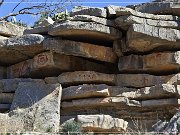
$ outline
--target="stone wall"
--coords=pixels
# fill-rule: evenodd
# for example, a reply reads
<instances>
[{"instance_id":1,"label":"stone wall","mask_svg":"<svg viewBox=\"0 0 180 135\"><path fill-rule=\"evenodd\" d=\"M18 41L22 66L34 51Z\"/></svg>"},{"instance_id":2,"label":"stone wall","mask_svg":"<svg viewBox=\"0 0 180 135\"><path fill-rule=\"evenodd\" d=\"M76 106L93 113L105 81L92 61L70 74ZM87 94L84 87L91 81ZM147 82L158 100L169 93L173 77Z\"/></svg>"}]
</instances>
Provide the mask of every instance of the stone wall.
<instances>
[{"instance_id":1,"label":"stone wall","mask_svg":"<svg viewBox=\"0 0 180 135\"><path fill-rule=\"evenodd\" d=\"M71 12L71 16L63 20L59 20L54 22L49 18L40 25L30 29L26 29L19 27L7 22L1 22L0 41L0 65L0 92L0 120L2 120L0 127L8 127L6 131L10 132L23 131L52 132L59 132L60 126L70 119L79 123L84 131L103 132L124 132L130 129L137 130L134 120L140 122L139 126L144 126L142 130L154 131L153 125L159 121L169 120L178 111L180 104L180 47L180 17L172 15L180 15L174 13L174 5L167 8L173 12L164 12L160 11L148 12L150 7L147 3L129 8L110 5L104 8L86 7L74 7ZM9 123L16 121L21 126L10 128ZM157 123L155 129L162 132L164 127L160 129ZM179 5L175 5L177 11L180 10ZM159 4L149 3L155 6L159 7ZM162 15L149 14L151 13L162 14ZM143 10L145 6L147 10Z\"/></svg>"}]
</instances>

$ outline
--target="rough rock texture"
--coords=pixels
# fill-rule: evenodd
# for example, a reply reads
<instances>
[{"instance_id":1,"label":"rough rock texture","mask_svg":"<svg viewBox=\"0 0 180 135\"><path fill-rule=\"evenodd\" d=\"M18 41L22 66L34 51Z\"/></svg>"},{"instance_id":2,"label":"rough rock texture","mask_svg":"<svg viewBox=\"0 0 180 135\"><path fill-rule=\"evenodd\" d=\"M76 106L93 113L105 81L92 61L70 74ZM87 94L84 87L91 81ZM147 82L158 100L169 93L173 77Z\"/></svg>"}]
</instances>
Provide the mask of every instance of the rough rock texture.
<instances>
[{"instance_id":1,"label":"rough rock texture","mask_svg":"<svg viewBox=\"0 0 180 135\"><path fill-rule=\"evenodd\" d=\"M67 21L57 24L51 25L49 28L48 34L52 35L53 36L58 36L67 37L70 39L72 39L87 42L94 42L98 44L98 43L105 44L110 44L108 43L113 41L113 40L121 38L122 35L120 31L112 27L110 27L100 24L92 22L71 21Z\"/></svg>"},{"instance_id":2,"label":"rough rock texture","mask_svg":"<svg viewBox=\"0 0 180 135\"><path fill-rule=\"evenodd\" d=\"M102 8L92 7L80 6L76 6L71 10L73 11L69 14L72 16L77 15L88 15L100 17L106 18L107 16L106 9Z\"/></svg>"},{"instance_id":3,"label":"rough rock texture","mask_svg":"<svg viewBox=\"0 0 180 135\"><path fill-rule=\"evenodd\" d=\"M100 131L107 132L107 131L111 132L126 131L128 124L128 122L123 120L124 119L113 118L112 116L108 115L77 115L76 121L81 124L82 124L81 127L82 127L84 131L96 131L96 132Z\"/></svg>"},{"instance_id":4,"label":"rough rock texture","mask_svg":"<svg viewBox=\"0 0 180 135\"><path fill-rule=\"evenodd\" d=\"M23 34L24 29L25 31L25 27L19 26L14 24L10 22L1 21L0 24L0 35L9 37L12 36L22 36Z\"/></svg>"},{"instance_id":5,"label":"rough rock texture","mask_svg":"<svg viewBox=\"0 0 180 135\"><path fill-rule=\"evenodd\" d=\"M134 50L132 51L145 52L151 51L155 49L166 50L179 49L179 45L178 45L180 37L180 31L178 30L173 29L156 27L148 25L140 24L134 24L128 29L127 36L127 48Z\"/></svg>"},{"instance_id":6,"label":"rough rock texture","mask_svg":"<svg viewBox=\"0 0 180 135\"><path fill-rule=\"evenodd\" d=\"M15 93L0 93L0 103L4 103L9 104L7 103L11 104L13 100L14 94Z\"/></svg>"},{"instance_id":7,"label":"rough rock texture","mask_svg":"<svg viewBox=\"0 0 180 135\"><path fill-rule=\"evenodd\" d=\"M27 34L29 35L24 35L19 37L15 37L6 39L0 39L1 40L0 43L1 44L0 51L1 56L0 58L0 62L4 65L14 64L30 58L34 56L39 53L43 52L44 50L42 44L44 37L42 35L34 34ZM10 54L12 55L9 55Z\"/></svg>"},{"instance_id":8,"label":"rough rock texture","mask_svg":"<svg viewBox=\"0 0 180 135\"><path fill-rule=\"evenodd\" d=\"M24 34L39 34L46 35L48 32L48 26L38 26L40 27L36 27L27 29L24 30Z\"/></svg>"},{"instance_id":9,"label":"rough rock texture","mask_svg":"<svg viewBox=\"0 0 180 135\"><path fill-rule=\"evenodd\" d=\"M113 74L105 74L92 71L77 71L75 72L69 72L63 73L58 76L58 80L60 84L68 85L72 85L75 84L75 85L82 84L87 84L85 83L92 84L104 84L102 83L107 84L114 85L115 83L115 75Z\"/></svg>"},{"instance_id":10,"label":"rough rock texture","mask_svg":"<svg viewBox=\"0 0 180 135\"><path fill-rule=\"evenodd\" d=\"M106 47L90 44L81 42L77 42L68 40L64 40L57 38L48 38L48 39L44 41L44 43L43 47L47 50L52 50L58 53L67 55L71 55L84 57L93 59L101 61L109 62L114 63L117 61L117 57L115 53L113 52L112 48L108 47Z\"/></svg>"},{"instance_id":11,"label":"rough rock texture","mask_svg":"<svg viewBox=\"0 0 180 135\"><path fill-rule=\"evenodd\" d=\"M121 57L120 56L119 61L118 68L119 66L119 71L134 72L138 73L139 72L143 71L147 73L162 73L173 72L177 72L179 71L180 63L180 52L178 51L176 52L164 52L154 53L146 55L132 55Z\"/></svg>"}]
</instances>

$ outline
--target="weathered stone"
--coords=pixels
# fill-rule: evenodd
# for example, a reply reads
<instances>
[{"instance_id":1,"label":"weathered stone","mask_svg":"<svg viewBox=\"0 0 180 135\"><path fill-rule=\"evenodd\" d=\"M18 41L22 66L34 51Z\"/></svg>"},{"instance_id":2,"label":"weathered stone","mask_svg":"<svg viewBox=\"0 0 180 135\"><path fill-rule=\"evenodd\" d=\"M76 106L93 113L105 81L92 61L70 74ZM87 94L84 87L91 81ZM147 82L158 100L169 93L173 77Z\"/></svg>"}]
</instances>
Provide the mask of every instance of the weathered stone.
<instances>
[{"instance_id":1,"label":"weathered stone","mask_svg":"<svg viewBox=\"0 0 180 135\"><path fill-rule=\"evenodd\" d=\"M140 88L153 86L161 84L172 84L176 85L178 84L179 86L180 82L180 78L179 76L180 74L176 74L164 76L157 76L146 74L118 74L116 80L116 85L123 87L133 87Z\"/></svg>"},{"instance_id":2,"label":"weathered stone","mask_svg":"<svg viewBox=\"0 0 180 135\"><path fill-rule=\"evenodd\" d=\"M156 27L148 25L140 24L134 24L128 29L127 36L127 48L129 48L134 51L142 52L146 52L151 51L155 49L162 50L166 50L179 49L180 47L179 48L180 31L178 30L173 29Z\"/></svg>"},{"instance_id":3,"label":"weathered stone","mask_svg":"<svg viewBox=\"0 0 180 135\"><path fill-rule=\"evenodd\" d=\"M74 16L69 20L73 21L77 21L90 22L94 22L108 26L115 27L116 27L113 20L109 20L104 18L97 17L89 15L76 15Z\"/></svg>"},{"instance_id":4,"label":"weathered stone","mask_svg":"<svg viewBox=\"0 0 180 135\"><path fill-rule=\"evenodd\" d=\"M116 70L114 65L104 64L105 63L97 63L92 61L86 60L82 58L72 56L62 55L57 53L49 52L44 52L37 55L32 59L30 59L8 67L8 77L10 78L29 77L41 78L51 76L57 76L64 71L78 71L89 70L105 72L109 72L109 68L111 68L112 69L111 72L113 72L113 68L114 68L114 72Z\"/></svg>"},{"instance_id":5,"label":"weathered stone","mask_svg":"<svg viewBox=\"0 0 180 135\"><path fill-rule=\"evenodd\" d=\"M89 84L91 85L89 85L85 84L87 85L71 86L67 88L64 88L62 91L62 100L78 99L82 98L95 97L105 97L109 96L109 93L108 86L104 84L96 85Z\"/></svg>"},{"instance_id":6,"label":"weathered stone","mask_svg":"<svg viewBox=\"0 0 180 135\"><path fill-rule=\"evenodd\" d=\"M23 34L24 29L25 31L25 27L19 26L14 24L10 22L1 21L0 24L0 35L9 37L12 36L22 36Z\"/></svg>"},{"instance_id":7,"label":"weathered stone","mask_svg":"<svg viewBox=\"0 0 180 135\"><path fill-rule=\"evenodd\" d=\"M81 6L76 6L71 10L73 11L69 14L72 16L79 15L88 15L93 16L102 17L106 18L107 16L106 9L102 8L93 7Z\"/></svg>"},{"instance_id":8,"label":"weathered stone","mask_svg":"<svg viewBox=\"0 0 180 135\"><path fill-rule=\"evenodd\" d=\"M121 57L120 56L119 61L118 68L119 66L119 71L133 72L137 72L154 73L161 73L159 74L170 72L178 72L180 67L180 51L176 51L178 52L164 52L154 53L146 55L132 55Z\"/></svg>"},{"instance_id":9,"label":"weathered stone","mask_svg":"<svg viewBox=\"0 0 180 135\"><path fill-rule=\"evenodd\" d=\"M179 21L180 19L178 16L166 15L157 15L146 13L142 13L134 10L130 8L118 6L110 5L108 7L104 7L107 8L109 18L110 17L114 17L112 18L116 17L128 15L133 15L138 17L151 19L156 20L170 20Z\"/></svg>"},{"instance_id":10,"label":"weathered stone","mask_svg":"<svg viewBox=\"0 0 180 135\"><path fill-rule=\"evenodd\" d=\"M155 99L142 101L142 107L161 107L159 106L163 107L164 105L164 107L171 106L175 106L179 107L180 105L180 100L176 98L169 98L167 99Z\"/></svg>"},{"instance_id":11,"label":"weathered stone","mask_svg":"<svg viewBox=\"0 0 180 135\"><path fill-rule=\"evenodd\" d=\"M160 1L162 2L157 2L145 3L138 5L135 6L135 10L139 11L140 12L146 13L161 14L166 14L164 15L170 14L180 16L180 6L179 1L170 2L164 1L165 2Z\"/></svg>"},{"instance_id":12,"label":"weathered stone","mask_svg":"<svg viewBox=\"0 0 180 135\"><path fill-rule=\"evenodd\" d=\"M6 79L0 80L0 94L2 92L7 93L11 92L15 92L18 87L18 84L21 82L31 82L35 83L44 84L44 80L38 79L23 78L16 78L14 79Z\"/></svg>"},{"instance_id":13,"label":"weathered stone","mask_svg":"<svg viewBox=\"0 0 180 135\"><path fill-rule=\"evenodd\" d=\"M84 57L93 59L101 61L109 62L114 63L117 61L117 57L115 53L113 52L112 48L109 47L99 46L87 43L71 41L69 40L63 40L59 38L47 38L49 39L45 40L43 45L44 49L52 51L50 50L52 50L58 53L67 55L71 55Z\"/></svg>"},{"instance_id":14,"label":"weathered stone","mask_svg":"<svg viewBox=\"0 0 180 135\"><path fill-rule=\"evenodd\" d=\"M121 29L128 30L129 27L133 24L145 24L158 27L171 28L176 29L180 29L180 21L170 21L156 20L144 18L139 17L130 15L126 16L121 16L115 19L115 22L116 26L120 27Z\"/></svg>"},{"instance_id":15,"label":"weathered stone","mask_svg":"<svg viewBox=\"0 0 180 135\"><path fill-rule=\"evenodd\" d=\"M168 98L175 97L180 98L180 85L174 86L176 85L166 84L160 84L155 86L149 87L147 87L139 89L133 88L129 88L117 86L108 87L109 95L112 97L127 97L129 99L142 100L153 99L164 98ZM84 95L86 93L85 91Z\"/></svg>"},{"instance_id":16,"label":"weathered stone","mask_svg":"<svg viewBox=\"0 0 180 135\"><path fill-rule=\"evenodd\" d=\"M0 103L2 103L11 104L13 100L14 94L15 93L0 93Z\"/></svg>"},{"instance_id":17,"label":"weathered stone","mask_svg":"<svg viewBox=\"0 0 180 135\"><path fill-rule=\"evenodd\" d=\"M1 64L7 65L12 64L14 64L30 58L39 53L44 51L42 43L44 39L45 38L41 35L35 34L28 34L30 35L25 35L18 37L11 38L5 39L3 39L0 41L1 45L0 53L1 55L0 60ZM12 55L9 55L10 54Z\"/></svg>"},{"instance_id":18,"label":"weathered stone","mask_svg":"<svg viewBox=\"0 0 180 135\"><path fill-rule=\"evenodd\" d=\"M114 131L118 132L119 131L126 131L128 124L128 122L123 120L124 119L114 118L112 116L108 115L77 115L76 121L81 124L81 126L83 129L83 131L89 131L98 132L98 131L102 132L103 131L105 132L112 131L110 132Z\"/></svg>"},{"instance_id":19,"label":"weathered stone","mask_svg":"<svg viewBox=\"0 0 180 135\"><path fill-rule=\"evenodd\" d=\"M4 79L7 78L7 68L5 67L0 66L0 79Z\"/></svg>"},{"instance_id":20,"label":"weathered stone","mask_svg":"<svg viewBox=\"0 0 180 135\"><path fill-rule=\"evenodd\" d=\"M24 34L48 34L48 26L41 26L37 27L31 28L24 30Z\"/></svg>"},{"instance_id":21,"label":"weathered stone","mask_svg":"<svg viewBox=\"0 0 180 135\"><path fill-rule=\"evenodd\" d=\"M126 44L124 39L120 40L115 40L113 43L113 50L116 54L118 57L124 56L123 55L123 48ZM127 51L127 50L126 49L126 51Z\"/></svg>"},{"instance_id":22,"label":"weathered stone","mask_svg":"<svg viewBox=\"0 0 180 135\"><path fill-rule=\"evenodd\" d=\"M44 79L45 83L50 84L54 84L58 83L58 77L47 77Z\"/></svg>"},{"instance_id":23,"label":"weathered stone","mask_svg":"<svg viewBox=\"0 0 180 135\"><path fill-rule=\"evenodd\" d=\"M1 104L0 102L0 112L3 112L9 110L11 106L11 104Z\"/></svg>"},{"instance_id":24,"label":"weathered stone","mask_svg":"<svg viewBox=\"0 0 180 135\"><path fill-rule=\"evenodd\" d=\"M23 128L20 129L20 131L26 131L49 132L59 132L60 120L60 109L61 93L62 89L60 85L58 84L51 84L27 83L20 83L16 92L14 98L13 102L11 106L11 111L9 115L11 119L16 119L17 122L22 123L23 123ZM14 130L18 131L15 129L14 129Z\"/></svg>"},{"instance_id":25,"label":"weathered stone","mask_svg":"<svg viewBox=\"0 0 180 135\"><path fill-rule=\"evenodd\" d=\"M115 75L113 74L108 74L100 73L92 71L77 71L75 72L69 72L63 73L58 76L58 80L60 84L69 85L71 85L76 84L74 85L83 84L107 84L114 85L115 83Z\"/></svg>"},{"instance_id":26,"label":"weathered stone","mask_svg":"<svg viewBox=\"0 0 180 135\"><path fill-rule=\"evenodd\" d=\"M52 35L53 36L60 36L65 37L69 39L76 40L83 42L88 42L96 44L109 45L110 45L113 40L121 38L122 34L120 31L112 27L110 27L100 24L92 22L71 21L70 21L65 21L67 22L62 22L58 24L51 25L49 28L48 34Z\"/></svg>"},{"instance_id":27,"label":"weathered stone","mask_svg":"<svg viewBox=\"0 0 180 135\"><path fill-rule=\"evenodd\" d=\"M120 108L124 106L135 107L133 106L137 107L141 107L141 103L139 101L133 100L129 100L128 98L124 97L109 97L105 98L95 98L81 99L69 101L70 102L66 101L62 102L62 109L66 109L81 108L83 107L84 109L87 108L105 107L109 107L107 106L114 107L118 107Z\"/></svg>"},{"instance_id":28,"label":"weathered stone","mask_svg":"<svg viewBox=\"0 0 180 135\"><path fill-rule=\"evenodd\" d=\"M42 21L37 24L36 26L39 27L44 26L48 26L54 23L55 22L51 19L53 18L48 17L46 18Z\"/></svg>"}]
</instances>

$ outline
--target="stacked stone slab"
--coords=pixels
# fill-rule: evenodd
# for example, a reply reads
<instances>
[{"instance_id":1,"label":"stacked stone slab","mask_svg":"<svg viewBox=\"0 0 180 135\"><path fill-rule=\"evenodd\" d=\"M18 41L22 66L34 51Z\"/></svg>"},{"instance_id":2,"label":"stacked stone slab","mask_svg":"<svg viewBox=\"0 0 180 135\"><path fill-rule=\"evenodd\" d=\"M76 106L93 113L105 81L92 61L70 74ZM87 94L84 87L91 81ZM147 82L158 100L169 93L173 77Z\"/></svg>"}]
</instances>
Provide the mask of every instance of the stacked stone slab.
<instances>
[{"instance_id":1,"label":"stacked stone slab","mask_svg":"<svg viewBox=\"0 0 180 135\"><path fill-rule=\"evenodd\" d=\"M110 5L104 8L86 7L74 7L69 17L61 20L53 21L49 18L33 28L26 29L23 35L11 34L13 36L0 38L0 63L2 67L0 85L0 112L9 112L5 114L0 114L0 122L4 126L9 126L7 131L11 132L29 130L40 132L58 132L61 123L63 125L70 121L75 121L80 123L83 131L104 132L125 132L129 126L132 129L136 128L134 120L141 121L150 132L153 124L160 120L171 118L176 112L180 105L180 17L176 16L170 12L166 15L156 15L148 13L143 13L130 8ZM19 124L24 122L26 123L18 128L14 127L12 128L7 124L15 121ZM5 117L8 122L1 122ZM1 35L8 36L7 34Z\"/></svg>"}]
</instances>

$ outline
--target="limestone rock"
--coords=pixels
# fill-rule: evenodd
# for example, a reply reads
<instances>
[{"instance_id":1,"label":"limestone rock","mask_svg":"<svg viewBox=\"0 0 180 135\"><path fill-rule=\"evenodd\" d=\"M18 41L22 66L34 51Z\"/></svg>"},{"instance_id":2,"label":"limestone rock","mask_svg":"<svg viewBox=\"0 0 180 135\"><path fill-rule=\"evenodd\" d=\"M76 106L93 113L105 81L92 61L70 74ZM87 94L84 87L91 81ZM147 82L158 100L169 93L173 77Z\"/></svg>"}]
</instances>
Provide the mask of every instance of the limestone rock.
<instances>
[{"instance_id":1,"label":"limestone rock","mask_svg":"<svg viewBox=\"0 0 180 135\"><path fill-rule=\"evenodd\" d=\"M57 76L61 73L65 71L76 71L91 70L105 72L109 72L109 68L113 69L110 71L112 72L116 70L114 65L106 64L102 63L98 63L84 59L79 57L69 56L51 52L44 52L37 55L32 59L30 59L8 67L8 77L11 78L27 77L40 78L52 76Z\"/></svg>"},{"instance_id":2,"label":"limestone rock","mask_svg":"<svg viewBox=\"0 0 180 135\"><path fill-rule=\"evenodd\" d=\"M116 27L113 20L109 20L107 19L94 16L88 15L76 15L74 16L69 20L73 21L77 21L90 22L94 22L108 26L115 27Z\"/></svg>"},{"instance_id":3,"label":"limestone rock","mask_svg":"<svg viewBox=\"0 0 180 135\"><path fill-rule=\"evenodd\" d=\"M179 21L180 19L178 16L166 15L157 15L146 13L139 12L134 10L130 8L120 6L110 5L104 8L106 8L108 12L108 17L114 18L117 17L122 16L131 15L143 18L151 19L156 20L170 20Z\"/></svg>"},{"instance_id":4,"label":"limestone rock","mask_svg":"<svg viewBox=\"0 0 180 135\"><path fill-rule=\"evenodd\" d=\"M138 72L153 73L161 73L174 72L178 72L180 65L180 52L178 51L176 52L164 52L154 53L146 55L132 55L121 57L120 56L119 61L118 68L119 66L119 71L133 72L140 73Z\"/></svg>"},{"instance_id":5,"label":"limestone rock","mask_svg":"<svg viewBox=\"0 0 180 135\"><path fill-rule=\"evenodd\" d=\"M173 29L156 27L148 25L140 24L134 24L128 29L127 36L127 48L129 48L133 50L134 51L142 52L146 52L154 50L154 49L165 50L179 49L179 47L180 31L178 30Z\"/></svg>"},{"instance_id":6,"label":"limestone rock","mask_svg":"<svg viewBox=\"0 0 180 135\"><path fill-rule=\"evenodd\" d=\"M1 56L0 58L0 62L5 65L14 64L30 58L39 53L44 51L42 44L44 37L42 35L34 34L27 34L29 35L25 35L18 37L11 38L5 39L0 39L1 46L0 51ZM10 54L12 55L9 55Z\"/></svg>"},{"instance_id":7,"label":"limestone rock","mask_svg":"<svg viewBox=\"0 0 180 135\"><path fill-rule=\"evenodd\" d=\"M15 93L0 93L0 103L2 103L11 104L13 100L14 94Z\"/></svg>"},{"instance_id":8,"label":"limestone rock","mask_svg":"<svg viewBox=\"0 0 180 135\"><path fill-rule=\"evenodd\" d=\"M170 2L165 1L163 2L157 2L145 3L135 6L135 10L145 13L161 14L170 14L180 16L180 6L178 1Z\"/></svg>"},{"instance_id":9,"label":"limestone rock","mask_svg":"<svg viewBox=\"0 0 180 135\"><path fill-rule=\"evenodd\" d=\"M24 123L23 128L19 130L21 131L27 131L48 132L59 132L60 120L60 109L61 93L62 87L58 84L51 84L27 83L20 83L17 90L16 91L13 102L11 106L11 111L9 115L11 119L15 119L19 122L20 122Z\"/></svg>"},{"instance_id":10,"label":"limestone rock","mask_svg":"<svg viewBox=\"0 0 180 135\"><path fill-rule=\"evenodd\" d=\"M93 7L81 6L76 6L71 10L73 11L69 14L72 16L77 15L87 15L101 17L106 18L107 16L106 9L102 8Z\"/></svg>"},{"instance_id":11,"label":"limestone rock","mask_svg":"<svg viewBox=\"0 0 180 135\"><path fill-rule=\"evenodd\" d=\"M156 20L143 18L131 15L126 15L128 16L121 16L115 19L115 22L116 26L117 26L125 30L129 30L127 29L133 24L145 24L153 26L167 28L180 29L180 22L178 21L172 21Z\"/></svg>"},{"instance_id":12,"label":"limestone rock","mask_svg":"<svg viewBox=\"0 0 180 135\"><path fill-rule=\"evenodd\" d=\"M98 131L102 132L102 131L106 132L111 131L112 133L112 131L116 132L121 131L126 131L128 124L128 122L123 120L124 119L113 118L112 116L108 115L77 115L77 119L76 117L78 123L82 124L81 126L83 129L83 131L89 131L98 132Z\"/></svg>"},{"instance_id":13,"label":"limestone rock","mask_svg":"<svg viewBox=\"0 0 180 135\"><path fill-rule=\"evenodd\" d=\"M14 24L10 22L1 21L0 24L0 35L9 37L12 36L22 36L23 34L24 29L25 31L25 27L19 26Z\"/></svg>"},{"instance_id":14,"label":"limestone rock","mask_svg":"<svg viewBox=\"0 0 180 135\"><path fill-rule=\"evenodd\" d=\"M76 84L74 85L83 84L87 84L85 83L94 84L104 84L102 83L107 84L114 85L115 83L115 75L113 74L108 74L100 73L92 71L77 71L73 72L69 72L63 73L58 76L58 80L60 84L69 85L71 85Z\"/></svg>"},{"instance_id":15,"label":"limestone rock","mask_svg":"<svg viewBox=\"0 0 180 135\"><path fill-rule=\"evenodd\" d=\"M94 98L80 99L74 100L67 102L69 101L63 101L62 104L62 109L71 109L71 111L74 107L75 109L80 108L88 108L105 107L109 107L107 106L114 107L119 107L117 108L126 107L141 107L141 103L139 101L133 100L129 100L128 98L124 97L108 97L106 98Z\"/></svg>"},{"instance_id":16,"label":"limestone rock","mask_svg":"<svg viewBox=\"0 0 180 135\"><path fill-rule=\"evenodd\" d=\"M91 85L89 85L85 84L87 85L72 86L65 88L63 88L62 93L62 100L78 99L82 98L95 97L105 97L109 96L109 93L108 86L104 84L96 85L89 84Z\"/></svg>"},{"instance_id":17,"label":"limestone rock","mask_svg":"<svg viewBox=\"0 0 180 135\"><path fill-rule=\"evenodd\" d=\"M112 27L110 27L100 24L94 22L90 22L72 21L65 21L67 22L62 22L58 24L51 25L49 28L48 34L54 36L60 36L65 37L72 40L76 40L84 42L88 42L98 44L109 45L113 40L121 38L122 34L120 31Z\"/></svg>"},{"instance_id":18,"label":"limestone rock","mask_svg":"<svg viewBox=\"0 0 180 135\"><path fill-rule=\"evenodd\" d=\"M117 61L117 57L115 53L113 52L112 48L108 47L100 46L95 45L81 42L77 42L68 40L64 40L57 38L47 38L49 39L45 40L43 45L44 49L52 51L50 50L52 50L58 53L67 55L71 55L84 57L93 59L101 61L109 62L114 63ZM97 51L94 51L95 50Z\"/></svg>"}]
</instances>

